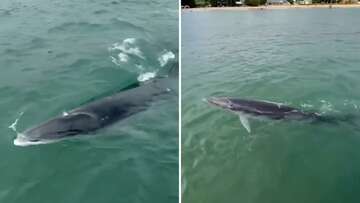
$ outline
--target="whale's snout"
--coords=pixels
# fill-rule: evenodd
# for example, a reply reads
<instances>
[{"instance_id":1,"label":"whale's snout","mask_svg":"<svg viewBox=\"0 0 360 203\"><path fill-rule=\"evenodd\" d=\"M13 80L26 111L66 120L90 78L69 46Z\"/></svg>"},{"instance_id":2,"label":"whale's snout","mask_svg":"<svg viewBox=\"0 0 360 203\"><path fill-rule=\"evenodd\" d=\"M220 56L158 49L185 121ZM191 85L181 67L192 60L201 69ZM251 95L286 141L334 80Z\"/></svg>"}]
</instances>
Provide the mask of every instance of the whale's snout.
<instances>
[{"instance_id":1,"label":"whale's snout","mask_svg":"<svg viewBox=\"0 0 360 203\"><path fill-rule=\"evenodd\" d=\"M73 136L80 134L84 134L93 130L99 127L99 123L96 117L92 116L91 114L85 113L74 113L63 116L57 117L39 125L34 127L27 130L22 133L18 134L17 138L14 141L14 145L23 146L53 142L61 139Z\"/></svg>"},{"instance_id":2,"label":"whale's snout","mask_svg":"<svg viewBox=\"0 0 360 203\"><path fill-rule=\"evenodd\" d=\"M38 139L33 139L25 134L21 133L19 133L16 138L13 142L15 146L25 146L41 144L49 143L49 141L42 140Z\"/></svg>"},{"instance_id":3,"label":"whale's snout","mask_svg":"<svg viewBox=\"0 0 360 203\"><path fill-rule=\"evenodd\" d=\"M232 104L230 100L228 98L224 97L210 97L212 98L207 98L206 100L209 104L223 108L227 109L231 109Z\"/></svg>"}]
</instances>

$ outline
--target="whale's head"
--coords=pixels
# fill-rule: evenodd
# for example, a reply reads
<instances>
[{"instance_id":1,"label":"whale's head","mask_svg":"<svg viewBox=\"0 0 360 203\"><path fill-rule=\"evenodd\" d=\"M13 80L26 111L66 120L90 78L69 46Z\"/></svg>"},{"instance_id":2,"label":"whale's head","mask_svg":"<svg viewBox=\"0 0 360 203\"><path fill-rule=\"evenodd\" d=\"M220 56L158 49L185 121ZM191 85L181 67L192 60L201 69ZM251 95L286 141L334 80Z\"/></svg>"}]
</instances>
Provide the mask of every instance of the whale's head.
<instances>
[{"instance_id":1,"label":"whale's head","mask_svg":"<svg viewBox=\"0 0 360 203\"><path fill-rule=\"evenodd\" d=\"M14 141L14 144L19 146L40 144L52 142L80 134L85 134L91 131L95 130L99 127L99 123L96 117L91 114L87 113L77 112L54 118L39 125L24 131L23 133L19 133L17 137Z\"/></svg>"},{"instance_id":2,"label":"whale's head","mask_svg":"<svg viewBox=\"0 0 360 203\"><path fill-rule=\"evenodd\" d=\"M234 111L238 105L238 104L234 102L231 98L225 97L212 97L205 100L212 105L219 107L223 109Z\"/></svg>"}]
</instances>

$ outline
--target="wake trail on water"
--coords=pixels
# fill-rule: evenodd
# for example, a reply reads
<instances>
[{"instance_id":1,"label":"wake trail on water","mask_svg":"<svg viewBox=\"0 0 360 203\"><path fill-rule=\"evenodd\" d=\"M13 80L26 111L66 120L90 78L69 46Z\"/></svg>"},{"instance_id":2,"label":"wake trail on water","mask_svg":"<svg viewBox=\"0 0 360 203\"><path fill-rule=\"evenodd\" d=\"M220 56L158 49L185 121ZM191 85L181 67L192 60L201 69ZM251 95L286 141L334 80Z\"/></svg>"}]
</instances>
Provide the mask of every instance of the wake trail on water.
<instances>
[{"instance_id":1,"label":"wake trail on water","mask_svg":"<svg viewBox=\"0 0 360 203\"><path fill-rule=\"evenodd\" d=\"M342 123L346 123L360 130L360 112L358 112L358 106L354 101L350 101L346 99L340 104L334 104L331 102L324 99L320 99L318 103L319 104L308 102L300 104L301 108L304 112L315 112L319 116L316 123L325 123L335 125L339 125Z\"/></svg>"}]
</instances>

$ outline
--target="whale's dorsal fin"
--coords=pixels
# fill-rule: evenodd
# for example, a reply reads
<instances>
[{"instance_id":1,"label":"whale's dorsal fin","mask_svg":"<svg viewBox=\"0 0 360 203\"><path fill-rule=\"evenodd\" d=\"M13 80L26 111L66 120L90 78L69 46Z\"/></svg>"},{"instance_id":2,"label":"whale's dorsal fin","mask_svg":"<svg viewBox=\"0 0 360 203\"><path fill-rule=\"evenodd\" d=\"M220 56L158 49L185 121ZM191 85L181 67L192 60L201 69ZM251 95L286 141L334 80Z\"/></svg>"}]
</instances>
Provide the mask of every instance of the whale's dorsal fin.
<instances>
[{"instance_id":1,"label":"whale's dorsal fin","mask_svg":"<svg viewBox=\"0 0 360 203\"><path fill-rule=\"evenodd\" d=\"M249 134L251 131L250 124L248 118L245 114L239 113L241 114L237 114L239 115L239 120L240 118L241 123L243 126L248 132Z\"/></svg>"}]
</instances>

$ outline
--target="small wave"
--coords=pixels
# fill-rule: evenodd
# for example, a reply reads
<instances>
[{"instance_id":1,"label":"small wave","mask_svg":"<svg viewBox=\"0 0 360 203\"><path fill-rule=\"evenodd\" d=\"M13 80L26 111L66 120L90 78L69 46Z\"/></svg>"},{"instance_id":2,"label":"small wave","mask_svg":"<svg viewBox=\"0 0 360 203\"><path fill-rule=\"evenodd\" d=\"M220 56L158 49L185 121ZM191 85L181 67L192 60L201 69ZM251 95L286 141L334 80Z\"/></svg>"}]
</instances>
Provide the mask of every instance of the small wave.
<instances>
[{"instance_id":1,"label":"small wave","mask_svg":"<svg viewBox=\"0 0 360 203\"><path fill-rule=\"evenodd\" d=\"M312 108L313 106L313 105L305 103L300 105L302 106L300 107L307 108Z\"/></svg>"},{"instance_id":2,"label":"small wave","mask_svg":"<svg viewBox=\"0 0 360 203\"><path fill-rule=\"evenodd\" d=\"M138 64L135 64L135 65L138 70L143 72L145 70L143 66Z\"/></svg>"},{"instance_id":3,"label":"small wave","mask_svg":"<svg viewBox=\"0 0 360 203\"><path fill-rule=\"evenodd\" d=\"M350 101L347 99L345 100L344 101L343 105L346 106L351 106L355 109L357 109L355 110L359 109L359 107L356 103L355 101Z\"/></svg>"},{"instance_id":4,"label":"small wave","mask_svg":"<svg viewBox=\"0 0 360 203\"><path fill-rule=\"evenodd\" d=\"M117 17L119 18L115 18L111 19L111 25L113 26L122 27L124 31L125 30L134 30L139 32L140 33L145 33L149 32L144 26L140 26L135 24L136 23L130 23L127 18L123 18Z\"/></svg>"},{"instance_id":5,"label":"small wave","mask_svg":"<svg viewBox=\"0 0 360 203\"><path fill-rule=\"evenodd\" d=\"M100 24L91 23L85 22L66 22L51 28L47 31L50 33L67 32L65 31L74 32L85 32L89 30L89 29L92 30L96 31L100 29L101 28L105 29L104 25Z\"/></svg>"},{"instance_id":6,"label":"small wave","mask_svg":"<svg viewBox=\"0 0 360 203\"><path fill-rule=\"evenodd\" d=\"M140 74L137 79L139 82L144 82L153 78L156 76L156 72L145 72L147 73Z\"/></svg>"},{"instance_id":7,"label":"small wave","mask_svg":"<svg viewBox=\"0 0 360 203\"><path fill-rule=\"evenodd\" d=\"M4 9L0 9L0 16L9 16L13 14L13 11L16 9L8 9L10 10Z\"/></svg>"},{"instance_id":8,"label":"small wave","mask_svg":"<svg viewBox=\"0 0 360 203\"><path fill-rule=\"evenodd\" d=\"M104 9L100 9L102 10L97 10L92 13L95 14L96 14L96 15L108 13L108 11Z\"/></svg>"},{"instance_id":9,"label":"small wave","mask_svg":"<svg viewBox=\"0 0 360 203\"><path fill-rule=\"evenodd\" d=\"M168 62L168 61L176 59L175 58L175 54L173 52L165 50L165 53L161 55L158 59L159 62L161 67L164 67Z\"/></svg>"}]
</instances>

